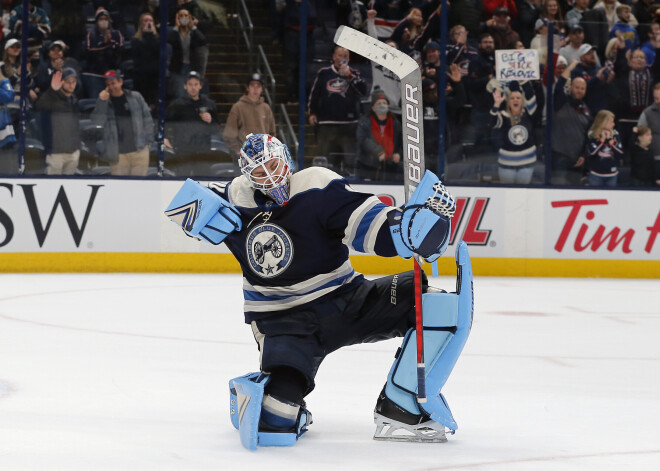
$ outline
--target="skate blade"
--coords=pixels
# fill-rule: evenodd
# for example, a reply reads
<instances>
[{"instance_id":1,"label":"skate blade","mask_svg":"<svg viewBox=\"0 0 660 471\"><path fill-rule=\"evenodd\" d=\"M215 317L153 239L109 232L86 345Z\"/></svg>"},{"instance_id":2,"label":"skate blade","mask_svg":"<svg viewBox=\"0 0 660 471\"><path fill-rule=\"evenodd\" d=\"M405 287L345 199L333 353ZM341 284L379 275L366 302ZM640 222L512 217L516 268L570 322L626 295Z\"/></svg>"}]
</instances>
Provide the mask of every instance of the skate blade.
<instances>
[{"instance_id":1,"label":"skate blade","mask_svg":"<svg viewBox=\"0 0 660 471\"><path fill-rule=\"evenodd\" d=\"M375 413L374 420L377 426L373 439L380 441L413 442L422 443L443 443L448 441L446 435L445 428L441 424L433 423L439 428L434 428L427 425L418 425L414 426L387 419Z\"/></svg>"}]
</instances>

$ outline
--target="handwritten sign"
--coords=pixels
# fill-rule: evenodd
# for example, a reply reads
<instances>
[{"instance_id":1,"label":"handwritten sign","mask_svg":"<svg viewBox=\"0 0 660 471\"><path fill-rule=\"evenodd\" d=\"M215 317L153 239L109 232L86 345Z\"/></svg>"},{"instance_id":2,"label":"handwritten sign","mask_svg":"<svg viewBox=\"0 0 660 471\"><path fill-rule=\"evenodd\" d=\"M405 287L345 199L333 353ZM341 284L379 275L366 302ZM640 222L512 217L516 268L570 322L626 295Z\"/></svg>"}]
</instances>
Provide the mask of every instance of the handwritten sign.
<instances>
[{"instance_id":1,"label":"handwritten sign","mask_svg":"<svg viewBox=\"0 0 660 471\"><path fill-rule=\"evenodd\" d=\"M496 78L502 81L525 80L536 80L540 79L540 73L538 53L536 49L525 49L521 50L495 50L496 68Z\"/></svg>"}]
</instances>

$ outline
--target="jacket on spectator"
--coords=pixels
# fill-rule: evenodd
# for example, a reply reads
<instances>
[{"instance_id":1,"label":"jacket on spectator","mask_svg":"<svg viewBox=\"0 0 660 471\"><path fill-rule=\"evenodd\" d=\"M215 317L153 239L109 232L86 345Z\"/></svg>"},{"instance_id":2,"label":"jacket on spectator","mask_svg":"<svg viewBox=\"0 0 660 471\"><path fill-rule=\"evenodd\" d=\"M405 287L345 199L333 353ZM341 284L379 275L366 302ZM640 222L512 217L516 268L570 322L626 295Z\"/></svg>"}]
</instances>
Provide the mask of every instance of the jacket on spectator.
<instances>
[{"instance_id":1,"label":"jacket on spectator","mask_svg":"<svg viewBox=\"0 0 660 471\"><path fill-rule=\"evenodd\" d=\"M142 38L134 37L131 41L131 53L134 65L134 89L142 94L148 104L153 105L157 104L157 97L158 87L154 86L158 79L160 51L159 36L153 33L143 33Z\"/></svg>"},{"instance_id":2,"label":"jacket on spectator","mask_svg":"<svg viewBox=\"0 0 660 471\"><path fill-rule=\"evenodd\" d=\"M579 63L573 70L570 78L581 77L587 82L587 89L586 102L591 112L595 114L599 111L608 107L609 103L609 99L608 90L612 90L611 84L607 84L605 80L605 76L603 81L596 76L600 68L598 66L590 67L586 67Z\"/></svg>"},{"instance_id":3,"label":"jacket on spectator","mask_svg":"<svg viewBox=\"0 0 660 471\"><path fill-rule=\"evenodd\" d=\"M647 186L655 186L657 180L660 180L660 159L655 160L652 149L651 148L645 149L636 143L633 146L630 153L631 155L631 176Z\"/></svg>"},{"instance_id":4,"label":"jacket on spectator","mask_svg":"<svg viewBox=\"0 0 660 471\"><path fill-rule=\"evenodd\" d=\"M166 134L173 144L177 152L189 153L200 152L208 152L211 147L211 136L219 131L219 127L215 102L205 95L199 95L199 100L194 100L188 96L174 100L168 107L166 114L167 130ZM206 123L201 119L200 114L203 108L213 117L211 123Z\"/></svg>"},{"instance_id":5,"label":"jacket on spectator","mask_svg":"<svg viewBox=\"0 0 660 471\"><path fill-rule=\"evenodd\" d=\"M590 172L602 177L613 176L618 174L618 168L622 162L623 154L623 148L620 134L614 129L614 137L604 142L597 138L590 137L587 141L585 152L587 160L587 164Z\"/></svg>"},{"instance_id":6,"label":"jacket on spectator","mask_svg":"<svg viewBox=\"0 0 660 471\"><path fill-rule=\"evenodd\" d=\"M69 99L61 90L55 91L49 86L37 100L35 106L36 110L43 113L41 122L43 143L47 154L56 153L73 153L80 148L80 128L79 124L80 114L78 107L77 100L74 95Z\"/></svg>"},{"instance_id":7,"label":"jacket on spectator","mask_svg":"<svg viewBox=\"0 0 660 471\"><path fill-rule=\"evenodd\" d=\"M360 98L366 94L367 88L358 71L350 68L351 76L347 78L339 75L333 65L323 68L318 71L310 92L308 107L309 113L316 115L319 124L341 124L354 122L358 120L359 113L358 106L360 102Z\"/></svg>"},{"instance_id":8,"label":"jacket on spectator","mask_svg":"<svg viewBox=\"0 0 660 471\"><path fill-rule=\"evenodd\" d=\"M223 132L223 140L231 152L235 155L237 155L247 135L251 133L264 133L275 135L276 129L274 118L271 108L261 96L257 102L252 101L244 94L237 102L233 104L229 113Z\"/></svg>"},{"instance_id":9,"label":"jacket on spectator","mask_svg":"<svg viewBox=\"0 0 660 471\"><path fill-rule=\"evenodd\" d=\"M357 134L358 148L357 158L361 165L367 169L375 172L379 165L378 155L386 151L376 140L373 134L374 123L378 123L375 113L371 112L367 115L362 115L358 122ZM391 121L393 136L393 153L398 153L402 156L402 130L400 121L389 112L387 118L388 123Z\"/></svg>"},{"instance_id":10,"label":"jacket on spectator","mask_svg":"<svg viewBox=\"0 0 660 471\"><path fill-rule=\"evenodd\" d=\"M593 117L586 103L582 100L574 100L565 90L567 81L563 76L559 76L555 85L554 92L554 106L552 144L553 151L560 153L569 157L576 161L581 154L584 147L588 130L592 122Z\"/></svg>"},{"instance_id":11,"label":"jacket on spectator","mask_svg":"<svg viewBox=\"0 0 660 471\"><path fill-rule=\"evenodd\" d=\"M104 160L110 163L115 163L118 161L119 149L119 140L116 119L113 108L111 104L111 99L103 100L99 98L91 115L92 122L103 127L103 143L102 156ZM153 141L154 135L154 126L149 108L144 99L138 92L131 91L124 89L124 93L128 103L132 120L137 149L142 149Z\"/></svg>"},{"instance_id":12,"label":"jacket on spectator","mask_svg":"<svg viewBox=\"0 0 660 471\"><path fill-rule=\"evenodd\" d=\"M525 82L522 87L524 99L522 114L517 122L512 122L512 118L506 109L506 102L502 103L501 108L492 107L490 112L493 129L501 129L502 139L502 145L498 153L498 164L503 167L514 168L528 167L534 164L537 159L534 135L534 121L533 117L537 109L536 97L531 82Z\"/></svg>"},{"instance_id":13,"label":"jacket on spectator","mask_svg":"<svg viewBox=\"0 0 660 471\"><path fill-rule=\"evenodd\" d=\"M8 79L2 79L0 82L0 148L16 142L16 140L11 115L7 106L9 104L14 102L14 91Z\"/></svg>"},{"instance_id":14,"label":"jacket on spectator","mask_svg":"<svg viewBox=\"0 0 660 471\"><path fill-rule=\"evenodd\" d=\"M625 49L618 49L614 66L615 76L614 82L617 88L619 100L622 106L619 114L624 118L630 118L637 117L653 100L652 95L652 91L654 84L660 81L660 60L654 62L651 67L645 67L643 71L639 72L634 71L629 65ZM656 53L656 58L660 59Z\"/></svg>"},{"instance_id":15,"label":"jacket on spectator","mask_svg":"<svg viewBox=\"0 0 660 471\"><path fill-rule=\"evenodd\" d=\"M491 75L495 76L495 61L494 57L479 52L470 63L467 80L467 88L469 101L476 110L487 112L492 106L493 102L492 95L486 90L486 86L491 79Z\"/></svg>"},{"instance_id":16,"label":"jacket on spectator","mask_svg":"<svg viewBox=\"0 0 660 471\"><path fill-rule=\"evenodd\" d=\"M457 64L463 77L468 75L470 61L471 62L478 54L477 50L467 44L462 44L452 41L447 44L446 51L446 62L448 66L452 64Z\"/></svg>"},{"instance_id":17,"label":"jacket on spectator","mask_svg":"<svg viewBox=\"0 0 660 471\"><path fill-rule=\"evenodd\" d=\"M34 81L35 85L42 93L49 89L53 74L56 70L51 64L50 59L46 61L42 61L39 67ZM73 68L80 77L81 69L80 64L74 59L69 57L65 59L62 68ZM76 89L76 95L82 89L79 83Z\"/></svg>"},{"instance_id":18,"label":"jacket on spectator","mask_svg":"<svg viewBox=\"0 0 660 471\"><path fill-rule=\"evenodd\" d=\"M519 40L519 34L513 30L510 24L506 24L506 27L492 26L486 26L486 32L490 33L494 40L495 44L495 49L501 49L516 48L511 46L515 44L515 42Z\"/></svg>"},{"instance_id":19,"label":"jacket on spectator","mask_svg":"<svg viewBox=\"0 0 660 471\"><path fill-rule=\"evenodd\" d=\"M34 6L32 11L28 11L29 27L29 37L41 40L46 38L50 35L51 29L51 22L46 11L42 8ZM21 36L19 20L22 20L23 9L22 5L18 5L12 10L9 22L9 27L16 38Z\"/></svg>"},{"instance_id":20,"label":"jacket on spectator","mask_svg":"<svg viewBox=\"0 0 660 471\"><path fill-rule=\"evenodd\" d=\"M639 37L636 29L632 27L629 23L624 23L619 20L614 26L610 32L609 39L617 37L617 32L621 33L625 41L626 49L633 50L639 47L640 43Z\"/></svg>"},{"instance_id":21,"label":"jacket on spectator","mask_svg":"<svg viewBox=\"0 0 660 471\"><path fill-rule=\"evenodd\" d=\"M202 72L206 67L206 59L204 56L204 52L201 48L207 45L207 41L204 35L196 28L189 30L190 40L190 62L191 70ZM168 32L167 40L172 48L172 54L169 66L169 70L174 73L181 73L183 65L183 47L178 29L175 27Z\"/></svg>"},{"instance_id":22,"label":"jacket on spectator","mask_svg":"<svg viewBox=\"0 0 660 471\"><path fill-rule=\"evenodd\" d=\"M604 54L609 35L609 28L604 10L600 9L592 9L584 12L580 21L580 24L583 28L585 37L584 42L588 44L595 45L598 49L598 54L601 60L604 60Z\"/></svg>"},{"instance_id":23,"label":"jacket on spectator","mask_svg":"<svg viewBox=\"0 0 660 471\"><path fill-rule=\"evenodd\" d=\"M124 44L123 36L118 30L110 29L110 39L106 42L105 35L100 33L96 26L93 30L88 33L84 46L86 59L87 63L85 71L93 74L102 75L108 70L113 69L118 69L121 61L121 54L120 50Z\"/></svg>"}]
</instances>

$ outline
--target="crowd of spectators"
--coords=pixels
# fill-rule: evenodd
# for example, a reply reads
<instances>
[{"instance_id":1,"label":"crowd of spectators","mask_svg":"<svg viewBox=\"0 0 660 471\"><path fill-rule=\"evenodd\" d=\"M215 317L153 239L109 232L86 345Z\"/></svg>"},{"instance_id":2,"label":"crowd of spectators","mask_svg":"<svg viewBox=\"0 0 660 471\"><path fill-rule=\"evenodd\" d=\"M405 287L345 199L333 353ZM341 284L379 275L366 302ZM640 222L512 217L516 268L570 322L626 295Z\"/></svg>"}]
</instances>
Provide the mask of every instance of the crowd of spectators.
<instances>
[{"instance_id":1,"label":"crowd of spectators","mask_svg":"<svg viewBox=\"0 0 660 471\"><path fill-rule=\"evenodd\" d=\"M660 63L655 52L660 45L660 4L652 0L448 0L448 32L445 52L441 50L441 0L350 0L347 8L334 18L335 26L348 23L412 56L420 65L424 81L426 139L432 142L439 132L435 107L440 79L440 56L446 53L446 168L455 162L481 159L496 166L494 181L525 184L543 181L547 158L551 160L552 184L618 185L660 184L660 100L654 99L656 83L660 82ZM381 142L389 133L386 116L400 120L400 97L397 79L374 65L367 75L364 68L348 66L348 52L338 61L336 48L329 64L320 68L308 88L308 121L317 127L318 153L339 171L373 179L392 178L385 165L375 165L375 158L396 161L389 150L397 146L395 141ZM495 51L504 49L536 49L540 63L540 80L525 82L503 82L496 79ZM434 168L438 153L437 145L426 149L427 167ZM311 28L327 28L327 19L315 11ZM374 92L384 97L377 109L388 109L387 114L377 115ZM552 155L545 155L547 133L551 131ZM553 96L552 110L547 110L548 84ZM553 113L552 128L546 128L547 111ZM555 76L546 76L551 61ZM549 42L554 52L548 58ZM624 168L624 178L616 178ZM356 100L363 105L356 111ZM283 7L297 1L287 0ZM645 179L639 176L651 172Z\"/></svg>"}]
</instances>

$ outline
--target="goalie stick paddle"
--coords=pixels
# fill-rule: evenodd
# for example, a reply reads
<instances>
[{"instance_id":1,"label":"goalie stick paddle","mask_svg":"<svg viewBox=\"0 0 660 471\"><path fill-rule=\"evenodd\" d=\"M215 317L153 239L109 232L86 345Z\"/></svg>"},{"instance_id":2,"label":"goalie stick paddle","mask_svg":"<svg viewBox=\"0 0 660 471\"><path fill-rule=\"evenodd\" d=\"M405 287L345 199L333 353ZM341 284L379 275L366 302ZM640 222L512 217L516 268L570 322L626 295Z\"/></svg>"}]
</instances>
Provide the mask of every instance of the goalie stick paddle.
<instances>
[{"instance_id":1,"label":"goalie stick paddle","mask_svg":"<svg viewBox=\"0 0 660 471\"><path fill-rule=\"evenodd\" d=\"M422 80L419 65L412 57L366 34L345 26L340 26L335 35L334 42L338 45L358 54L393 72L401 80L403 156L404 176L404 194L406 203L421 180L425 172L423 151L424 147L422 93ZM421 270L419 256L414 256L414 274L416 317L417 375L418 383L417 400L421 403L426 402L423 334L423 321L421 287Z\"/></svg>"}]
</instances>

